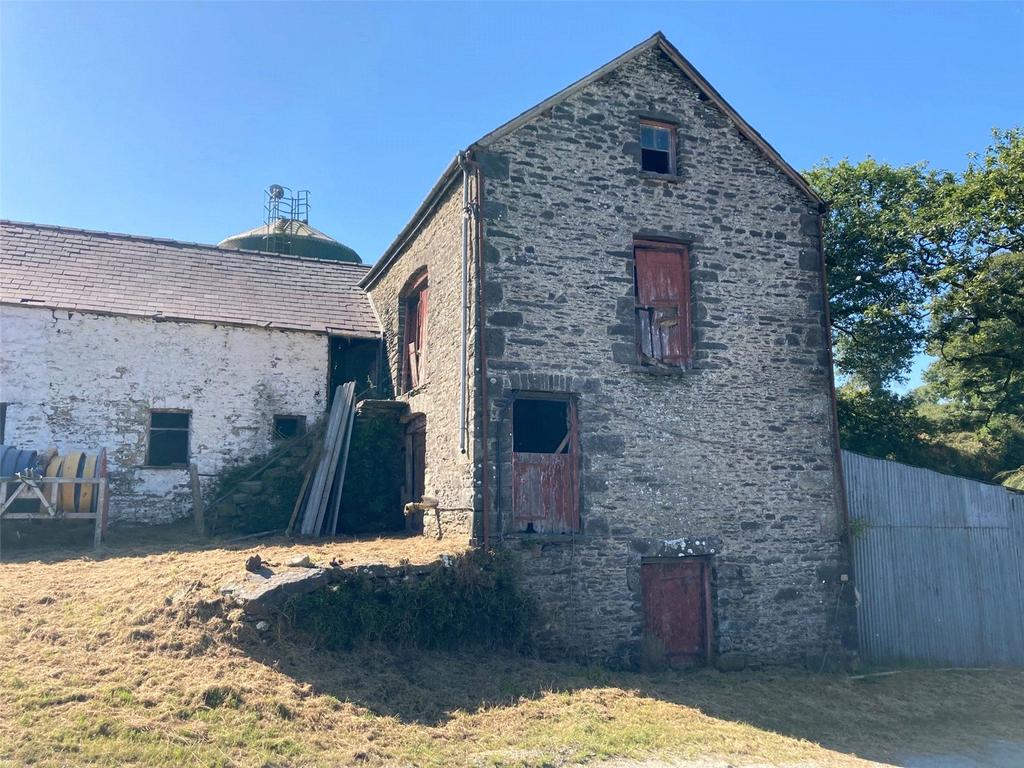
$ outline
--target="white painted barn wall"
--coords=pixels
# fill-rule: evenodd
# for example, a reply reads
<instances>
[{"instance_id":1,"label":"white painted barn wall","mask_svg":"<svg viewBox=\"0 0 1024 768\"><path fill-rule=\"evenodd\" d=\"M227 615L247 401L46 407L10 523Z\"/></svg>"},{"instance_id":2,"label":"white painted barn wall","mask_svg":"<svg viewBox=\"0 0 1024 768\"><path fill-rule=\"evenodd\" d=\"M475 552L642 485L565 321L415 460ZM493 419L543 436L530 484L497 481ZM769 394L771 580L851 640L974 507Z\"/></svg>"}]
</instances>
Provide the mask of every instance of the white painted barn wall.
<instances>
[{"instance_id":1,"label":"white painted barn wall","mask_svg":"<svg viewBox=\"0 0 1024 768\"><path fill-rule=\"evenodd\" d=\"M170 408L192 410L190 453L206 483L226 465L242 462L270 449L274 414L304 414L311 426L326 409L328 342L326 335L279 330L96 315L29 307L0 306L0 401L8 403L6 442L23 448L95 451L107 447L111 470L111 522L161 522L192 513L187 470L145 468L148 410Z\"/></svg>"}]
</instances>

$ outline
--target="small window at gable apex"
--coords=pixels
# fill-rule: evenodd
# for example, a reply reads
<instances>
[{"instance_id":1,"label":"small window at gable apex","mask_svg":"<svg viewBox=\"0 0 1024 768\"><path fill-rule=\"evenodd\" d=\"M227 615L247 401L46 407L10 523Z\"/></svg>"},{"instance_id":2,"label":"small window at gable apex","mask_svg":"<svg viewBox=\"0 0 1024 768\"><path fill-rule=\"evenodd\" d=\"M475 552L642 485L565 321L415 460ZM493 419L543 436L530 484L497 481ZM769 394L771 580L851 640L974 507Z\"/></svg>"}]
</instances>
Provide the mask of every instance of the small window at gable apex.
<instances>
[{"instance_id":1,"label":"small window at gable apex","mask_svg":"<svg viewBox=\"0 0 1024 768\"><path fill-rule=\"evenodd\" d=\"M650 120L640 120L641 167L643 171L673 176L676 172L676 128L673 124Z\"/></svg>"}]
</instances>

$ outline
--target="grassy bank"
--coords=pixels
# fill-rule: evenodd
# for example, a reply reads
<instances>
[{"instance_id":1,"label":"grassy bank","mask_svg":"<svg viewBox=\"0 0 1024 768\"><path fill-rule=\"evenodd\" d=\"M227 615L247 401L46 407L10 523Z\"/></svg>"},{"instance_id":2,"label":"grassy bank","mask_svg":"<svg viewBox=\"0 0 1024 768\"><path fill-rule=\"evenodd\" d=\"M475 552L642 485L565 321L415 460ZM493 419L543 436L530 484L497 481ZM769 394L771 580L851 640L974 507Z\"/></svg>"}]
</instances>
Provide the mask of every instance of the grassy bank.
<instances>
[{"instance_id":1,"label":"grassy bank","mask_svg":"<svg viewBox=\"0 0 1024 768\"><path fill-rule=\"evenodd\" d=\"M216 588L255 551L274 563L307 551L322 563L336 557L346 563L431 559L447 547L419 539L296 546L275 542L224 548L198 542L123 548L102 559L37 552L0 567L0 764L145 766L560 765L605 758L654 756L729 760L735 764L803 762L828 766L865 765L861 758L884 761L896 751L942 751L998 738L1018 738L1024 718L1024 672L917 672L863 679L774 671L722 674L711 671L632 674L541 661L498 651L391 651L376 647L330 652L258 632L218 605Z\"/></svg>"}]
</instances>

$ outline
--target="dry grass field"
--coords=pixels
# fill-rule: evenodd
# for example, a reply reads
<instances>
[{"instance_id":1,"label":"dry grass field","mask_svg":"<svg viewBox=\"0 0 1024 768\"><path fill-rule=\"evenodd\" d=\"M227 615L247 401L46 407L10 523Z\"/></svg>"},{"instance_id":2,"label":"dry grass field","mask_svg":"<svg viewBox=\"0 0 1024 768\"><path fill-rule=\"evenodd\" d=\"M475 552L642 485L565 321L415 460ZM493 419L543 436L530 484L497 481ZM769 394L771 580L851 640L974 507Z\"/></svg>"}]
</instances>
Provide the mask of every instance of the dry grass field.
<instances>
[{"instance_id":1,"label":"dry grass field","mask_svg":"<svg viewBox=\"0 0 1024 768\"><path fill-rule=\"evenodd\" d=\"M179 530L141 542L125 531L100 558L84 550L32 550L10 546L0 567L0 765L209 766L556 766L615 759L712 760L735 764L861 766L909 751L942 752L1020 736L1024 719L1024 672L911 672L862 679L779 670L723 674L712 671L627 673L483 651L449 654L376 647L332 655L287 638L262 635L217 604L217 586L240 573L246 556L257 552L272 563L303 552L319 562L425 562L448 550L444 543L422 538L297 544L278 539L227 545L194 540Z\"/></svg>"}]
</instances>

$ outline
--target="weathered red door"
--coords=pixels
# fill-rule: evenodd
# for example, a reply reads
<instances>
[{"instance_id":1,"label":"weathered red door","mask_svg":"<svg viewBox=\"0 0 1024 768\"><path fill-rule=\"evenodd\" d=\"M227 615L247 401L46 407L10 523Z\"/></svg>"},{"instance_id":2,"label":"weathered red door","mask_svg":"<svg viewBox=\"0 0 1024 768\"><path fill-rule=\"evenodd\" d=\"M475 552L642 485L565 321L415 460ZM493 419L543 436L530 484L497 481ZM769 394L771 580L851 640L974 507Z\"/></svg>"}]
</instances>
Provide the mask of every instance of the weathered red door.
<instances>
[{"instance_id":1,"label":"weathered red door","mask_svg":"<svg viewBox=\"0 0 1024 768\"><path fill-rule=\"evenodd\" d=\"M710 594L707 562L694 558L647 562L641 564L641 581L645 619L645 634L657 642L669 663L684 664L702 663L707 659L710 645Z\"/></svg>"},{"instance_id":2,"label":"weathered red door","mask_svg":"<svg viewBox=\"0 0 1024 768\"><path fill-rule=\"evenodd\" d=\"M512 469L512 483L513 531L558 534L574 533L580 531L579 490L579 442L576 403L569 399L525 399L516 403L514 413Z\"/></svg>"},{"instance_id":3,"label":"weathered red door","mask_svg":"<svg viewBox=\"0 0 1024 768\"><path fill-rule=\"evenodd\" d=\"M638 245L635 249L636 295L638 326L638 340L641 354L647 358L671 365L681 365L690 361L689 270L687 251L681 247L656 246L658 245Z\"/></svg>"},{"instance_id":4,"label":"weathered red door","mask_svg":"<svg viewBox=\"0 0 1024 768\"><path fill-rule=\"evenodd\" d=\"M574 454L513 453L513 498L514 526L516 530L527 530L538 533L550 533L559 534L575 532L579 529L579 511L574 492L576 481L575 467L578 457Z\"/></svg>"}]
</instances>

